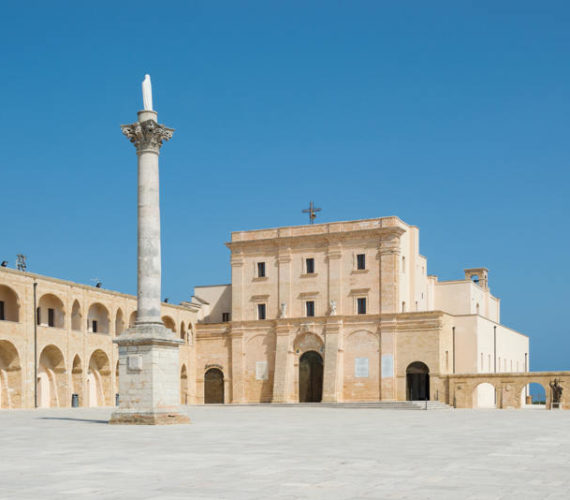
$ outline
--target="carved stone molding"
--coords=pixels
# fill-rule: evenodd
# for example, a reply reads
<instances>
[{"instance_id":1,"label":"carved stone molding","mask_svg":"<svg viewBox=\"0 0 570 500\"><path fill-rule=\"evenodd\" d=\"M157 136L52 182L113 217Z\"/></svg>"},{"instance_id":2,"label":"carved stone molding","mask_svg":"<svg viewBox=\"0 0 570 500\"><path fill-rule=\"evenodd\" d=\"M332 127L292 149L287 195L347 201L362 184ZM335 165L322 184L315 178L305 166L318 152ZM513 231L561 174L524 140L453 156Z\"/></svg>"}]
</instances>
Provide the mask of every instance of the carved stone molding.
<instances>
[{"instance_id":1,"label":"carved stone molding","mask_svg":"<svg viewBox=\"0 0 570 500\"><path fill-rule=\"evenodd\" d=\"M138 152L146 150L150 150L158 152L164 142L170 140L173 134L174 130L157 123L153 120L148 120L141 123L139 121L129 125L121 125L122 132L135 146Z\"/></svg>"}]
</instances>

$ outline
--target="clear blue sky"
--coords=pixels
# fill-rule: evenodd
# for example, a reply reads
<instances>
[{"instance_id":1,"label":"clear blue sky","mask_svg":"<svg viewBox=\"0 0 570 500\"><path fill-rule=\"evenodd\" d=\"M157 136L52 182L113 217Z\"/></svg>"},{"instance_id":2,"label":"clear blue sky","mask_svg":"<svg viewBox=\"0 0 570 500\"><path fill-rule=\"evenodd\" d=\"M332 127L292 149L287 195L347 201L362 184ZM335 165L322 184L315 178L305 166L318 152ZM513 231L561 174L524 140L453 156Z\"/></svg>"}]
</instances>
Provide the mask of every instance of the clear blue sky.
<instances>
[{"instance_id":1,"label":"clear blue sky","mask_svg":"<svg viewBox=\"0 0 570 500\"><path fill-rule=\"evenodd\" d=\"M145 73L152 74L155 104L161 122L176 129L174 139L163 148L161 167L163 242L163 295L176 302L189 298L195 285L230 282L229 252L224 245L231 231L306 223L302 210L312 198L322 209L319 222L397 215L421 229L421 252L428 257L428 271L445 279L461 278L463 267L488 266L493 294L502 298L502 322L531 336L531 366L535 369L570 369L568 217L569 213L570 3L517 1L466 2L292 2L90 2L5 2L0 20L1 113L0 256L13 264L18 251L27 254L30 271L85 283L98 276L109 289L136 292L136 158L133 146L121 135L119 124L133 122L141 106L140 83Z\"/></svg>"}]
</instances>

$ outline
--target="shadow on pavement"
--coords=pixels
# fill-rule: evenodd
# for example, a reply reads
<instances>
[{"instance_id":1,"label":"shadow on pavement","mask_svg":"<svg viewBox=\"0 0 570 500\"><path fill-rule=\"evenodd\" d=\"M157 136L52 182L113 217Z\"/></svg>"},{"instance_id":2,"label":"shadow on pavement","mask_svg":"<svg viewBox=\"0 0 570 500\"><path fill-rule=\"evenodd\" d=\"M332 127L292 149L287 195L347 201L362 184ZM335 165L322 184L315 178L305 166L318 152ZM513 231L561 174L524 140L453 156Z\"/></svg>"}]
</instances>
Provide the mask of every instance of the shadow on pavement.
<instances>
[{"instance_id":1,"label":"shadow on pavement","mask_svg":"<svg viewBox=\"0 0 570 500\"><path fill-rule=\"evenodd\" d=\"M71 421L84 422L102 424L108 424L109 422L108 420L86 419L79 418L65 417L40 417L41 419L48 420L56 420Z\"/></svg>"}]
</instances>

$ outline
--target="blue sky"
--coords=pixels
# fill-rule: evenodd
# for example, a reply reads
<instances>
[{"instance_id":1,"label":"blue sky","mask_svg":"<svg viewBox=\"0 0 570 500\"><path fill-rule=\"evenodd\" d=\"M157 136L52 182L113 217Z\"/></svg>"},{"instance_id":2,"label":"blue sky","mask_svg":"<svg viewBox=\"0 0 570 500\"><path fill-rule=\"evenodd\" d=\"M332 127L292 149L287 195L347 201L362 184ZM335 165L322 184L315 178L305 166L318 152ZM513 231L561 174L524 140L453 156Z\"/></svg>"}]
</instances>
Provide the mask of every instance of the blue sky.
<instances>
[{"instance_id":1,"label":"blue sky","mask_svg":"<svg viewBox=\"0 0 570 500\"><path fill-rule=\"evenodd\" d=\"M0 183L0 209L3 215L0 257L14 263L16 252L26 253L30 271L86 283L97 276L109 288L132 293L136 292L136 158L134 149L121 134L119 124L133 122L141 106L140 83L145 73L152 74L155 106L161 122L176 129L174 139L163 148L161 159L163 246L163 295L176 302L190 298L194 285L230 282L229 252L223 244L234 230L303 224L307 217L300 212L312 198L322 209L319 222L397 215L421 229L421 252L428 257L428 271L445 279L461 278L463 267L488 266L492 292L502 298L502 322L531 336L532 369L570 369L570 335L566 313L570 301L568 261L570 68L570 5L566 2L297 2L124 2L33 2L5 4L0 21L1 111L0 132L3 152Z\"/></svg>"}]
</instances>

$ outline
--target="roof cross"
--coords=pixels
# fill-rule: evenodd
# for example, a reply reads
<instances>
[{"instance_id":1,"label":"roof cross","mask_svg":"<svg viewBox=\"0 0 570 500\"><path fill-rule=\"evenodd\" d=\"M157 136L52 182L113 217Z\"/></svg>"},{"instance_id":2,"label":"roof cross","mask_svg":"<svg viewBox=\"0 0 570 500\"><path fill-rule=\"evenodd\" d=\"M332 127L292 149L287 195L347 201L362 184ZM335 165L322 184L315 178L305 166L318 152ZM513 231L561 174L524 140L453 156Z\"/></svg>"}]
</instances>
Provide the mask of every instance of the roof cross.
<instances>
[{"instance_id":1,"label":"roof cross","mask_svg":"<svg viewBox=\"0 0 570 500\"><path fill-rule=\"evenodd\" d=\"M319 208L315 207L313 201L310 201L310 203L309 208L305 209L302 210L303 213L308 213L309 215L311 225L312 224L314 223L314 219L317 217L316 213L321 211L321 208Z\"/></svg>"}]
</instances>

